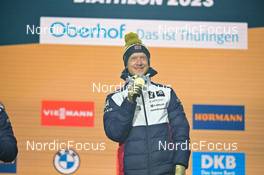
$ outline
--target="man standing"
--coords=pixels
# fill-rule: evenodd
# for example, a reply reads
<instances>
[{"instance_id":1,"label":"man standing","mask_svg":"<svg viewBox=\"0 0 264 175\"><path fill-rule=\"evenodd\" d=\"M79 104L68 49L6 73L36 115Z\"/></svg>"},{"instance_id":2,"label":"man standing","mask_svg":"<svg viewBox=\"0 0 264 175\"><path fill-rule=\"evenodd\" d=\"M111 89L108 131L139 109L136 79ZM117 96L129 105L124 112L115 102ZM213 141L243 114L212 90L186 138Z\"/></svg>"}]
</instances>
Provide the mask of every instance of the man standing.
<instances>
[{"instance_id":1,"label":"man standing","mask_svg":"<svg viewBox=\"0 0 264 175\"><path fill-rule=\"evenodd\" d=\"M17 153L18 151L17 146L17 142L15 137L13 133L12 127L10 121L6 112L3 105L0 102L0 161L9 162L11 162L16 159Z\"/></svg>"},{"instance_id":2,"label":"man standing","mask_svg":"<svg viewBox=\"0 0 264 175\"><path fill-rule=\"evenodd\" d=\"M125 69L122 73L121 78L126 80L125 86L120 90L113 93L107 96L104 114L104 127L106 135L112 140L119 143L119 174L132 175L184 175L189 162L190 150L188 149L189 141L189 124L187 120L181 103L172 88L151 82L149 79L158 73L150 66L150 54L146 46L144 46L136 33L130 33L125 36L126 47L123 58ZM167 147L169 143L175 144L172 150ZM185 144L185 149L181 146Z\"/></svg>"}]
</instances>

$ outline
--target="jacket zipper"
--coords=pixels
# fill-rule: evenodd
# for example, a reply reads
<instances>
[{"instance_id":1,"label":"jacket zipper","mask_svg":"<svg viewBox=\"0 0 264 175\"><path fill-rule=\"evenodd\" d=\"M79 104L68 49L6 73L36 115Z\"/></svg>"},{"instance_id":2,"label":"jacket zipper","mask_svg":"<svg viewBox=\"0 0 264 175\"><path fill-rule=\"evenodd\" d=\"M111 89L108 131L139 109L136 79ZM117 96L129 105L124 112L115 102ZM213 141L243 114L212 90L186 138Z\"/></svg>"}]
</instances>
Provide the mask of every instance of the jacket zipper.
<instances>
[{"instance_id":1,"label":"jacket zipper","mask_svg":"<svg viewBox=\"0 0 264 175\"><path fill-rule=\"evenodd\" d=\"M143 93L143 90L141 94L143 106L145 119L146 123L146 132L147 144L148 162L147 166L148 168L147 172L148 170L148 175L151 175L150 162L150 153L149 140L148 129L148 125L147 114L145 104Z\"/></svg>"}]
</instances>

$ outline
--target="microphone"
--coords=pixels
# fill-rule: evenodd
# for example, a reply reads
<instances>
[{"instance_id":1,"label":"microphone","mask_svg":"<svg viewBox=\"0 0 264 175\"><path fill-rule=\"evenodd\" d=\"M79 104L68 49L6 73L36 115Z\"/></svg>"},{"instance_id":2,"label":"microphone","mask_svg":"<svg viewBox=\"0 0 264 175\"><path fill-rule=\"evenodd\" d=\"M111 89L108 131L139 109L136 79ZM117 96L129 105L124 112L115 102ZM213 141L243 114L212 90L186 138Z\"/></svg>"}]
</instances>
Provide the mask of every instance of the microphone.
<instances>
[{"instance_id":1,"label":"microphone","mask_svg":"<svg viewBox=\"0 0 264 175\"><path fill-rule=\"evenodd\" d=\"M141 94L142 96L142 92L143 88L145 88L146 81L147 81L146 77L137 75L135 75L131 77L128 77L127 82L128 80L128 97L130 101L135 101L138 96L139 98Z\"/></svg>"},{"instance_id":2,"label":"microphone","mask_svg":"<svg viewBox=\"0 0 264 175\"><path fill-rule=\"evenodd\" d=\"M135 86L139 86L140 88L140 93L135 95L135 97L139 97L142 93L142 90L145 84L145 81L143 77L136 75L137 76L133 76L134 80L133 84L134 83L133 85Z\"/></svg>"},{"instance_id":3,"label":"microphone","mask_svg":"<svg viewBox=\"0 0 264 175\"><path fill-rule=\"evenodd\" d=\"M136 77L134 81L134 85L137 85L141 87L142 89L145 84L145 80L141 77Z\"/></svg>"}]
</instances>

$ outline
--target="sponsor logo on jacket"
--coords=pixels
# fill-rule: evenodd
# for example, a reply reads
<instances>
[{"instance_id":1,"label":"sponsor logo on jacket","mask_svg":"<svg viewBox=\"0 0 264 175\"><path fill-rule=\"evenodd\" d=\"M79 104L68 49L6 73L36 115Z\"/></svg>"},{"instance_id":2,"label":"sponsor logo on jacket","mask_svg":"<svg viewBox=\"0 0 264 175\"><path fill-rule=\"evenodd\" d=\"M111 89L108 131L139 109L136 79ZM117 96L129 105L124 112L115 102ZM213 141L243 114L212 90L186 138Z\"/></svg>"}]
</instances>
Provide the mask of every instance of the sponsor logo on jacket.
<instances>
[{"instance_id":1,"label":"sponsor logo on jacket","mask_svg":"<svg viewBox=\"0 0 264 175\"><path fill-rule=\"evenodd\" d=\"M157 97L165 97L165 93L161 90L156 91L152 92L154 91L148 91L149 99L153 99Z\"/></svg>"}]
</instances>

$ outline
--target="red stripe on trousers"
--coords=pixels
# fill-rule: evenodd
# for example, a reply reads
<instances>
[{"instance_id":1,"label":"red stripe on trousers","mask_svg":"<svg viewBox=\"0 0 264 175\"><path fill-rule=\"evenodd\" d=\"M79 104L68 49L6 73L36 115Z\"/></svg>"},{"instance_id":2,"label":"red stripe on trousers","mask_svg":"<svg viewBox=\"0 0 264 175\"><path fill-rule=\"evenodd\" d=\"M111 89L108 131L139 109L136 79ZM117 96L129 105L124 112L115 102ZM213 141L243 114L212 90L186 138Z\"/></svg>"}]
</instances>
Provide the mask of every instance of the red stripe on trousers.
<instances>
[{"instance_id":1,"label":"red stripe on trousers","mask_svg":"<svg viewBox=\"0 0 264 175\"><path fill-rule=\"evenodd\" d=\"M123 144L119 144L119 146L117 152L117 166L116 166L117 168L116 173L117 171L117 175L124 175L124 162L123 164L124 160L124 146Z\"/></svg>"}]
</instances>

